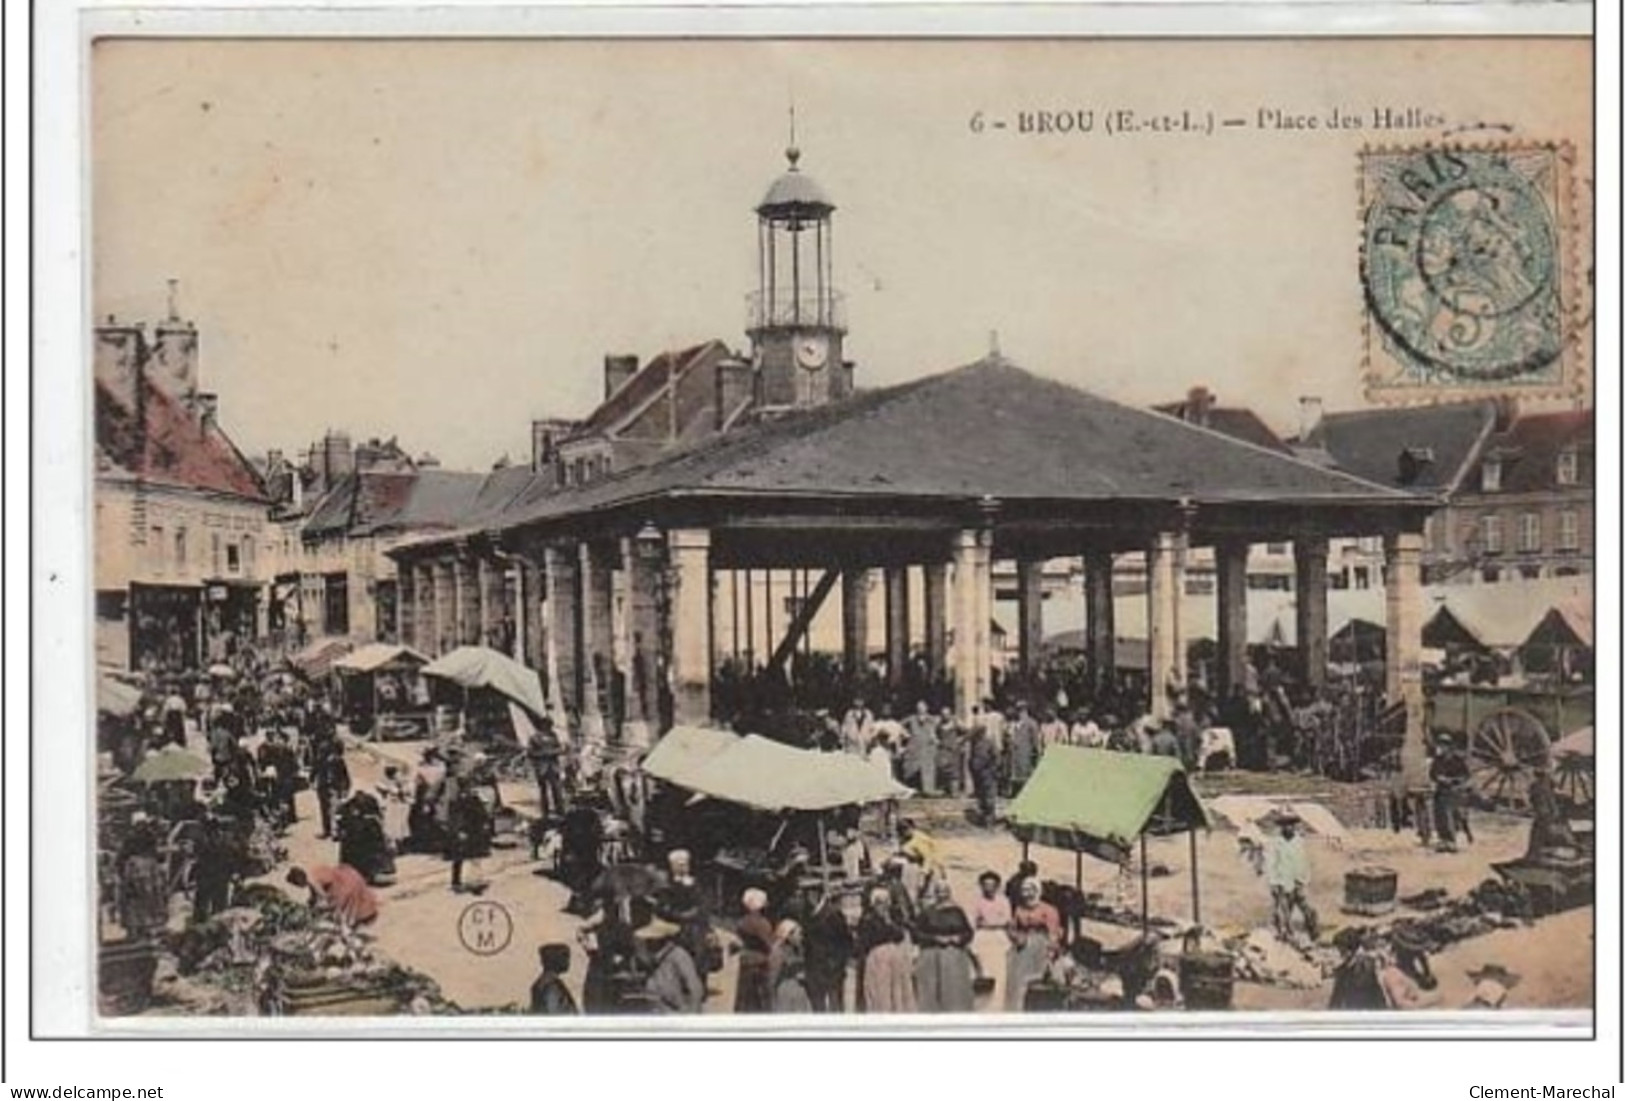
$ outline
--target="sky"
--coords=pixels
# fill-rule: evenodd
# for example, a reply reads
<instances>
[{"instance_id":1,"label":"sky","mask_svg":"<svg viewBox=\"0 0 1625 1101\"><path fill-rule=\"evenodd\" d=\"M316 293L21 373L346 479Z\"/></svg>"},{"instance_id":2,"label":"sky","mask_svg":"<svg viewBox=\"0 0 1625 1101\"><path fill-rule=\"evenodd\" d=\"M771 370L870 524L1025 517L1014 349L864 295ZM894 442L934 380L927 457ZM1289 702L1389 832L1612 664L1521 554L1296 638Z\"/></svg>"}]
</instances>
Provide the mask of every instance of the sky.
<instances>
[{"instance_id":1,"label":"sky","mask_svg":"<svg viewBox=\"0 0 1625 1101\"><path fill-rule=\"evenodd\" d=\"M1134 404L1173 400L1204 384L1226 405L1251 405L1284 434L1296 428L1299 397L1319 396L1330 410L1363 404L1357 164L1366 143L1416 144L1466 126L1468 139L1568 140L1590 177L1590 45L1576 40L1062 41L106 40L92 47L91 248L94 315L157 321L166 310L166 279L179 279L179 309L200 327L202 387L220 394L222 421L245 451L299 450L331 427L433 453L449 466L483 470L501 455L525 459L531 417L584 415L601 396L605 353L652 354L716 337L744 349L744 301L756 276L754 207L782 168L792 100L803 167L835 201L834 254L860 386L888 385L976 361L991 347L1032 371ZM1209 134L1104 130L1124 108L1143 120L1162 114L1245 118L1248 125ZM1022 133L1021 117L1093 111L1090 133ZM1435 115L1423 129L1375 133L1368 127L1376 107ZM1362 130L1327 129L1332 110L1367 122Z\"/></svg>"}]
</instances>

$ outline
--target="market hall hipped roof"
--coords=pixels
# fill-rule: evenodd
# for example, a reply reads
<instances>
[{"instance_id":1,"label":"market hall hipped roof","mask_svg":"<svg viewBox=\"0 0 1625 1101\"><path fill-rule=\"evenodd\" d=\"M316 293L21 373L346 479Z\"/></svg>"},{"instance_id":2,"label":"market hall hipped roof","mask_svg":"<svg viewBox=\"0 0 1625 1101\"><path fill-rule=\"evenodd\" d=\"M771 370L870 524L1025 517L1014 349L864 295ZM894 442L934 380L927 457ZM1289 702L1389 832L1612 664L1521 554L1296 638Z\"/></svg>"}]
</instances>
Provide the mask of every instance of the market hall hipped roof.
<instances>
[{"instance_id":1,"label":"market hall hipped roof","mask_svg":"<svg viewBox=\"0 0 1625 1101\"><path fill-rule=\"evenodd\" d=\"M851 399L741 427L645 465L579 487L532 486L487 527L545 526L575 517L642 506L652 501L705 498L840 503L910 499L922 502L972 502L991 498L1007 504L1161 503L1200 506L1323 506L1389 509L1426 508L1429 499L1313 465L1158 413L1117 403L1036 375L997 358L901 385L860 393Z\"/></svg>"}]
</instances>

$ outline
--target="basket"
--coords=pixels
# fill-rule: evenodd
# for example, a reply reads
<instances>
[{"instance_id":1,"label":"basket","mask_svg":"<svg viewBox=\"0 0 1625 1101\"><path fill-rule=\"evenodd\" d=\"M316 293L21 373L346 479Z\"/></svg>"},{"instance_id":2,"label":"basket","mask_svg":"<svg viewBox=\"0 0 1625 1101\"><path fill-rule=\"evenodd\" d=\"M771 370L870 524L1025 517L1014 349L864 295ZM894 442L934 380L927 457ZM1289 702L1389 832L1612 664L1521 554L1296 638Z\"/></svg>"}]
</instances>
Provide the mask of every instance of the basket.
<instances>
[{"instance_id":1,"label":"basket","mask_svg":"<svg viewBox=\"0 0 1625 1101\"><path fill-rule=\"evenodd\" d=\"M1186 1010L1230 1010L1233 1004L1234 974L1234 960L1229 954L1215 952L1187 952L1180 957L1179 976Z\"/></svg>"},{"instance_id":2,"label":"basket","mask_svg":"<svg viewBox=\"0 0 1625 1101\"><path fill-rule=\"evenodd\" d=\"M1367 866L1352 870L1345 875L1345 894L1343 908L1345 912L1366 916L1381 916L1391 912L1396 908L1398 893L1398 872L1388 868L1375 866Z\"/></svg>"}]
</instances>

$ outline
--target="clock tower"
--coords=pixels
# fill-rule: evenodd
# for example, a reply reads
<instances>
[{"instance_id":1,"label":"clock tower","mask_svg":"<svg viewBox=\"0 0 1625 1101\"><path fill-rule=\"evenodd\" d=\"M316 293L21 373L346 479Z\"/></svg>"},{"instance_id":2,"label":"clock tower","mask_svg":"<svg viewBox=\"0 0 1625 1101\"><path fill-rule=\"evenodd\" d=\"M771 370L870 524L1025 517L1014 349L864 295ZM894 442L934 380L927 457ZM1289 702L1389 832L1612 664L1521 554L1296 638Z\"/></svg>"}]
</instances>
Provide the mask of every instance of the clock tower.
<instances>
[{"instance_id":1,"label":"clock tower","mask_svg":"<svg viewBox=\"0 0 1625 1101\"><path fill-rule=\"evenodd\" d=\"M841 352L845 323L842 297L833 287L832 217L835 207L817 183L800 169L800 151L793 144L786 152L788 170L773 182L758 208L758 288L749 298L748 334L751 340L757 410L769 411L816 406L849 395L853 385Z\"/></svg>"}]
</instances>

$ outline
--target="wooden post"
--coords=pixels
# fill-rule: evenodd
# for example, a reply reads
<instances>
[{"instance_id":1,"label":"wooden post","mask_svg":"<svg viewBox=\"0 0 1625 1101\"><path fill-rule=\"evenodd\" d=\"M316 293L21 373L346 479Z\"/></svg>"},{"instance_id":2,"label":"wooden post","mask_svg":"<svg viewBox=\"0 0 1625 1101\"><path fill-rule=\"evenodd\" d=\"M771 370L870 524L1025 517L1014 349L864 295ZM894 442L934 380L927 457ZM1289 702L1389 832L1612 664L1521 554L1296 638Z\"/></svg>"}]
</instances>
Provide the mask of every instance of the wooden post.
<instances>
[{"instance_id":1,"label":"wooden post","mask_svg":"<svg viewBox=\"0 0 1625 1101\"><path fill-rule=\"evenodd\" d=\"M1075 851L1075 886L1077 890L1081 892L1083 888L1082 875L1082 850L1080 849Z\"/></svg>"},{"instance_id":2,"label":"wooden post","mask_svg":"<svg viewBox=\"0 0 1625 1101\"><path fill-rule=\"evenodd\" d=\"M1140 853L1142 888L1141 894L1142 910L1142 940L1149 940L1149 889L1148 866L1148 851L1146 835L1143 831L1140 835Z\"/></svg>"},{"instance_id":3,"label":"wooden post","mask_svg":"<svg viewBox=\"0 0 1625 1101\"><path fill-rule=\"evenodd\" d=\"M819 813L818 820L819 840L821 867L825 896L829 893L830 880L829 857L825 814Z\"/></svg>"},{"instance_id":4,"label":"wooden post","mask_svg":"<svg viewBox=\"0 0 1625 1101\"><path fill-rule=\"evenodd\" d=\"M1189 831L1190 843L1191 883L1193 902L1193 923L1199 927L1201 923L1200 894L1198 872L1198 848L1196 831L1194 826Z\"/></svg>"}]
</instances>

